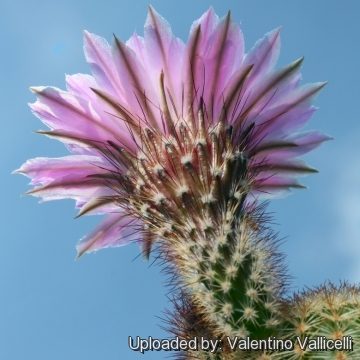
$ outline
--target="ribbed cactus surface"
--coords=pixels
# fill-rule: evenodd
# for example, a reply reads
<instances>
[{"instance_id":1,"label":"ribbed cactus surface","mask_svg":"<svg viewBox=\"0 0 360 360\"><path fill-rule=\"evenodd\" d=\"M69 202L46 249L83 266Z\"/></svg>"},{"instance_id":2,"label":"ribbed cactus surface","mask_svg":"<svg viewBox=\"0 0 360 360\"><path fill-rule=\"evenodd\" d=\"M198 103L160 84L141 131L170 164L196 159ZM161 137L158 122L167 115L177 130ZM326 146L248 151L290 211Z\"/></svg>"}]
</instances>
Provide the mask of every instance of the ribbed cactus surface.
<instances>
[{"instance_id":1,"label":"ribbed cactus surface","mask_svg":"<svg viewBox=\"0 0 360 360\"><path fill-rule=\"evenodd\" d=\"M275 302L278 306L276 314L276 326L272 327L267 326L261 320L248 326L249 322L241 320L243 329L250 329L247 335L236 332L234 324L229 321L227 325L219 326L218 315L208 316L211 310L205 307L202 313L191 296L182 294L176 303L176 310L167 320L172 326L169 330L177 336L187 339L197 338L200 346L201 337L208 339L219 339L220 349L215 352L205 351L199 346L198 351L188 351L181 354L179 359L226 360L336 360L360 359L360 287L351 286L344 282L338 286L327 281L324 285L295 294L289 299L283 300L281 305ZM257 344L267 344L269 350L256 350L242 349L238 346L231 347L236 337L245 344L255 340ZM243 292L238 298L246 298ZM228 332L220 334L225 327ZM257 333L250 333L256 330L257 325L259 329ZM286 342L286 347L280 346ZM236 303L240 302L237 297ZM219 314L215 310L214 314Z\"/></svg>"},{"instance_id":2,"label":"ribbed cactus surface","mask_svg":"<svg viewBox=\"0 0 360 360\"><path fill-rule=\"evenodd\" d=\"M230 337L244 337L248 336L254 339L266 338L273 335L279 321L278 297L282 289L283 278L282 269L278 267L275 261L276 250L270 240L268 234L262 237L259 234L259 230L251 227L252 222L251 218L244 215L227 235L220 234L213 242L201 244L193 243L187 251L179 252L177 258L180 264L182 283L191 290L191 296L199 311L207 315L209 321L215 325L215 335L221 337L226 334Z\"/></svg>"},{"instance_id":3,"label":"ribbed cactus surface","mask_svg":"<svg viewBox=\"0 0 360 360\"><path fill-rule=\"evenodd\" d=\"M327 283L312 290L308 290L293 296L293 299L286 304L283 310L285 330L284 335L294 341L295 345L294 350L286 354L282 358L291 360L304 359L339 360L354 359L360 359L360 288L343 283L338 287L328 281Z\"/></svg>"}]
</instances>

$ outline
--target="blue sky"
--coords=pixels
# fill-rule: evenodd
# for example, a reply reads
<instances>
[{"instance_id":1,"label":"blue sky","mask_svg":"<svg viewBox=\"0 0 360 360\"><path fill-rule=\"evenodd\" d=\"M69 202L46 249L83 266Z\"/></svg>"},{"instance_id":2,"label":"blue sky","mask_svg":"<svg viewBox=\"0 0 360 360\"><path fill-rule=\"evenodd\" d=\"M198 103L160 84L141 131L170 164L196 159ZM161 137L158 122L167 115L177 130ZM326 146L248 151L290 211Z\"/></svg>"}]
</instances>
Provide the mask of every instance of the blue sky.
<instances>
[{"instance_id":1,"label":"blue sky","mask_svg":"<svg viewBox=\"0 0 360 360\"><path fill-rule=\"evenodd\" d=\"M65 88L64 74L90 73L82 52L82 31L86 29L111 41L113 33L126 41L135 29L141 35L147 12L148 1L77 0L41 1L1 0L0 5L0 77L1 139L0 144L1 212L0 291L0 359L10 360L137 359L164 359L169 353L148 352L143 355L128 349L127 338L133 336L164 338L168 335L159 328L161 312L168 304L160 268L137 258L139 251L136 245L99 251L75 261L75 243L98 223L99 218L89 217L72 220L76 214L73 201L65 201L37 204L37 198L19 196L28 189L28 178L9 174L28 159L39 156L57 157L68 155L64 145L31 133L45 126L30 112L27 103L36 100L27 88L31 86L50 85ZM276 230L288 240L281 248L287 255L289 272L293 277L293 290L320 284L327 278L337 283L341 278L360 283L360 70L360 2L355 0L247 1L224 0L220 1L193 0L171 1L158 0L151 2L155 9L169 21L176 36L186 41L191 23L211 5L221 17L230 9L234 20L241 23L247 50L268 31L282 25L282 48L279 67L304 55L303 82L330 81L315 102L320 107L307 129L319 129L336 138L304 158L309 164L319 169L320 173L302 180L310 189L295 192L288 198L274 201L269 208L274 212Z\"/></svg>"}]
</instances>

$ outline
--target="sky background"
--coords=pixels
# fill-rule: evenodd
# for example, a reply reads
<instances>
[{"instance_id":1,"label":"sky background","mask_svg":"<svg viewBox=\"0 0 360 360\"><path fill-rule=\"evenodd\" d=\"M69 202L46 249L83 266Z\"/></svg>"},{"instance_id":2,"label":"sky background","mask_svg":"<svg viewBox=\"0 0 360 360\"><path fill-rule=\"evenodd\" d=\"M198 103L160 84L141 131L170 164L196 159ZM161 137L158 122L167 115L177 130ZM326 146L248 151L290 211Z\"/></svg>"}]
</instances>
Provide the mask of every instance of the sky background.
<instances>
[{"instance_id":1,"label":"sky background","mask_svg":"<svg viewBox=\"0 0 360 360\"><path fill-rule=\"evenodd\" d=\"M77 241L99 223L100 217L86 217L75 220L74 201L47 202L39 205L36 198L19 196L29 189L27 177L9 174L28 159L39 156L58 157L69 154L62 144L31 132L46 127L31 113L27 103L36 101L28 89L30 86L49 85L65 89L65 74L90 73L82 52L82 30L86 29L111 41L113 32L123 40L127 40L135 29L142 35L147 12L148 1L98 0L25 1L1 0L0 5L0 105L1 113L0 148L1 209L0 294L0 360L71 360L164 359L169 353L148 352L144 355L130 350L127 344L128 336L164 338L168 335L158 327L163 309L169 306L160 268L142 260L137 245L99 251L75 261ZM176 36L186 41L192 22L212 5L219 16L224 16L229 9L235 21L241 23L247 50L268 31L282 25L282 49L278 66L282 66L304 55L303 82L330 81L314 103L320 108L306 129L319 129L336 138L303 158L318 169L321 173L302 179L309 189L295 192L288 198L274 201L270 207L278 225L274 227L287 241L281 248L287 255L289 274L293 276L292 290L321 284L327 278L338 284L339 279L360 283L360 20L360 1L307 0L295 1L225 1L190 0L172 1L152 1L156 10L169 21Z\"/></svg>"}]
</instances>

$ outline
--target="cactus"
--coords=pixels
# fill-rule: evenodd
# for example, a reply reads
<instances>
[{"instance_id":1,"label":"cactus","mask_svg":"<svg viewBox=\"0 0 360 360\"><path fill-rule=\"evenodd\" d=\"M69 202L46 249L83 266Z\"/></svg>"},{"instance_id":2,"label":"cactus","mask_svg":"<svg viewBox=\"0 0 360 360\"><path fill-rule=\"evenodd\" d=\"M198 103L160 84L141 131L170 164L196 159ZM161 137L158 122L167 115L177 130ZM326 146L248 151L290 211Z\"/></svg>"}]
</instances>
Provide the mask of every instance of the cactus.
<instances>
[{"instance_id":1,"label":"cactus","mask_svg":"<svg viewBox=\"0 0 360 360\"><path fill-rule=\"evenodd\" d=\"M31 106L35 114L51 129L39 133L63 141L73 154L60 159L40 158L29 160L17 171L30 177L35 187L27 193L47 199L73 198L80 210L78 216L89 214L108 214L102 223L78 244L78 255L135 240L141 243L144 257L148 259L155 243L159 244L157 251L172 276L169 284L174 291L174 312L165 313L169 331L185 340L206 338L221 341L220 346L212 352L200 348L183 352L180 359L224 360L229 359L270 360L275 359L296 360L300 359L342 360L360 357L359 340L360 323L359 288L343 284L337 287L330 283L295 295L290 299L285 298L287 279L283 257L279 251L275 234L269 230L263 197L287 194L291 188L302 188L296 177L316 172L297 157L312 150L330 137L317 131L298 133L316 111L311 102L326 83L299 85L302 58L279 70L274 69L280 46L279 29L270 32L245 55L242 32L229 13L220 20L212 8L193 24L187 44L174 37L169 24L150 6L143 39L135 33L126 44L115 38L112 50L105 40L85 32L85 54L95 76L76 75L67 77L68 92L51 87L31 88L39 99ZM302 350L298 343L319 336L331 340L351 335L355 350L351 352L340 350L332 351ZM250 339L264 344L276 340L293 342L295 348L277 352L272 346L254 351L238 348L235 339Z\"/></svg>"},{"instance_id":2,"label":"cactus","mask_svg":"<svg viewBox=\"0 0 360 360\"><path fill-rule=\"evenodd\" d=\"M360 359L360 287L342 283L338 287L330 282L326 283L313 289L304 291L302 293L294 294L292 299L285 302L282 311L284 317L283 321L284 327L284 336L293 339L296 344L293 351L286 354L283 358L292 360L303 359L343 360L350 359ZM349 350L337 350L332 341L338 340L338 345L346 348ZM316 351L316 349L311 350L311 346L327 348L327 351ZM302 350L302 344L307 344L306 350ZM314 339L312 345L310 339ZM330 343L326 343L329 339Z\"/></svg>"},{"instance_id":3,"label":"cactus","mask_svg":"<svg viewBox=\"0 0 360 360\"><path fill-rule=\"evenodd\" d=\"M272 329L271 335L258 332L255 336L251 336L251 340L257 339L259 344L264 340L273 350L241 350L238 346L232 347L235 336L245 339L240 330L237 334L233 330L232 340L230 334L230 327L223 332L225 327L218 326L217 317L209 316L211 310L199 307L191 295L182 290L179 296L173 300L175 312L167 312L166 322L170 325L166 329L171 333L183 339L203 338L221 340L221 350L211 353L200 348L196 351L187 351L179 355L178 359L221 360L235 360L239 359L254 360L342 360L360 359L360 287L350 285L344 282L337 286L327 280L323 285L294 294L291 298L275 301L278 307L276 315L277 323ZM276 347L277 340L287 343L290 347Z\"/></svg>"}]
</instances>

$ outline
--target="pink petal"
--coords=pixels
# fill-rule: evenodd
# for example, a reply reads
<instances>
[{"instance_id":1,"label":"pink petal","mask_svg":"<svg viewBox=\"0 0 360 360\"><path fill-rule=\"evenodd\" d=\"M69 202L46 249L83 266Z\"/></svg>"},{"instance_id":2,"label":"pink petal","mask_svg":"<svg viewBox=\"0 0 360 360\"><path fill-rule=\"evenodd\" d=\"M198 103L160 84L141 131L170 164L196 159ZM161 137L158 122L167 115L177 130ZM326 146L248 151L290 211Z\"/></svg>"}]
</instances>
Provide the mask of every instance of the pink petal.
<instances>
[{"instance_id":1,"label":"pink petal","mask_svg":"<svg viewBox=\"0 0 360 360\"><path fill-rule=\"evenodd\" d=\"M115 116L110 115L95 104L72 94L53 87L39 87L31 89L37 94L38 99L35 103L30 105L35 115L52 129L60 129L63 131L74 132L78 134L83 138L102 143L105 143L110 140L115 141L121 141L128 144L131 139L126 124L122 120Z\"/></svg>"},{"instance_id":2,"label":"pink petal","mask_svg":"<svg viewBox=\"0 0 360 360\"><path fill-rule=\"evenodd\" d=\"M81 97L88 101L96 102L96 96L90 88L96 88L97 84L95 80L92 76L85 74L77 74L73 75L66 75L66 82L67 90L71 93L76 96Z\"/></svg>"},{"instance_id":3,"label":"pink petal","mask_svg":"<svg viewBox=\"0 0 360 360\"><path fill-rule=\"evenodd\" d=\"M308 131L310 132L299 133L285 139L283 140L296 145L295 147L289 147L281 149L265 151L258 155L254 157L254 161L261 161L265 156L269 161L272 159L289 159L297 157L305 154L311 151L320 145L324 142L333 139L333 138L319 131Z\"/></svg>"},{"instance_id":4,"label":"pink petal","mask_svg":"<svg viewBox=\"0 0 360 360\"><path fill-rule=\"evenodd\" d=\"M113 181L116 185L116 180L109 178L106 182L100 178L94 178L94 176L104 174L110 175L114 171L111 165L103 161L101 158L88 156L75 155L57 159L45 158L37 158L29 160L19 169L15 171L32 178L31 185L40 185L26 193L39 197L43 197L42 201L70 198L85 202L96 196L117 195L116 191L110 187Z\"/></svg>"},{"instance_id":5,"label":"pink petal","mask_svg":"<svg viewBox=\"0 0 360 360\"><path fill-rule=\"evenodd\" d=\"M79 177L78 175L65 175L65 176L58 178L43 186L39 186L27 192L26 194L30 194L38 197L42 197L42 201L46 201L64 199L69 198L77 200L92 199L100 190L103 195L116 194L115 190L112 189L105 185L103 180Z\"/></svg>"},{"instance_id":6,"label":"pink petal","mask_svg":"<svg viewBox=\"0 0 360 360\"><path fill-rule=\"evenodd\" d=\"M220 20L217 26L214 30L205 48L207 50L202 54L205 67L205 84L203 97L208 110L212 115L213 120L216 121L219 117L222 105L223 90L233 74L233 71L237 69L243 60L244 52L244 44L242 32L237 24L233 22L229 12L228 15Z\"/></svg>"},{"instance_id":7,"label":"pink petal","mask_svg":"<svg viewBox=\"0 0 360 360\"><path fill-rule=\"evenodd\" d=\"M141 64L133 50L117 38L115 39L112 49L114 62L123 88L126 89L126 94L124 95L126 107L136 117L141 119L141 123L147 126L150 124L155 127L161 129L160 111L158 108L158 98L148 74ZM158 75L160 78L160 73Z\"/></svg>"},{"instance_id":8,"label":"pink petal","mask_svg":"<svg viewBox=\"0 0 360 360\"><path fill-rule=\"evenodd\" d=\"M279 177L295 177L304 176L313 173L317 173L317 170L307 165L304 161L297 159L289 159L273 158L269 159L266 159L262 162L258 164L251 166L253 171L261 171L260 176L261 178L265 178L274 176Z\"/></svg>"},{"instance_id":9,"label":"pink petal","mask_svg":"<svg viewBox=\"0 0 360 360\"><path fill-rule=\"evenodd\" d=\"M119 80L115 64L112 58L111 48L107 41L103 38L85 31L84 32L84 51L86 59L92 71L94 77L98 86L115 96L115 95L122 96L124 95L124 90L121 86Z\"/></svg>"},{"instance_id":10,"label":"pink petal","mask_svg":"<svg viewBox=\"0 0 360 360\"><path fill-rule=\"evenodd\" d=\"M198 20L194 21L191 27L190 32L190 38L195 31L196 33L196 29L199 25L201 29L201 36L200 49L202 49L206 50L206 47L209 39L219 22L219 19L214 10L211 6Z\"/></svg>"},{"instance_id":11,"label":"pink petal","mask_svg":"<svg viewBox=\"0 0 360 360\"><path fill-rule=\"evenodd\" d=\"M164 72L164 78L165 88L169 90L172 95L177 110L172 113L174 117L176 113L181 112L181 91L178 90L182 87L181 71L185 46L181 40L174 37L171 30L169 23L162 17L150 6L148 16L145 24L144 31L145 40L144 42L147 53L147 57L148 61L146 65L147 71L153 83L157 84L159 81L160 72ZM167 100L170 104L170 99ZM160 98L159 93L158 94L158 98Z\"/></svg>"},{"instance_id":12,"label":"pink petal","mask_svg":"<svg viewBox=\"0 0 360 360\"><path fill-rule=\"evenodd\" d=\"M72 155L60 158L38 158L30 159L17 170L14 172L23 174L31 178L31 185L37 185L40 183L44 185L48 184L54 180L68 175L72 175L76 174L80 177L85 177L91 174L102 172L101 168L110 167L110 164L104 162L104 161L101 157L87 156Z\"/></svg>"},{"instance_id":13,"label":"pink petal","mask_svg":"<svg viewBox=\"0 0 360 360\"><path fill-rule=\"evenodd\" d=\"M250 85L248 79L245 85L245 89L238 107L239 111L238 116L234 119L237 126L244 124L245 122L250 123L257 117L266 110L271 109L275 104L277 99L276 94L288 86L289 82L293 81L298 78L299 71L303 60L302 58L295 61L282 69L270 72L262 78ZM251 70L250 75L251 76L253 70Z\"/></svg>"},{"instance_id":14,"label":"pink petal","mask_svg":"<svg viewBox=\"0 0 360 360\"><path fill-rule=\"evenodd\" d=\"M149 62L145 45L144 37L138 36L135 32L126 43L126 44L135 54L138 60L143 68L146 68L148 63Z\"/></svg>"},{"instance_id":15,"label":"pink petal","mask_svg":"<svg viewBox=\"0 0 360 360\"><path fill-rule=\"evenodd\" d=\"M110 214L89 234L82 238L79 242L77 246L78 253L77 258L81 257L86 252L96 251L103 248L110 247L122 246L137 239L139 235L138 230L138 223L133 219L120 211L119 212Z\"/></svg>"},{"instance_id":16,"label":"pink petal","mask_svg":"<svg viewBox=\"0 0 360 360\"><path fill-rule=\"evenodd\" d=\"M243 64L241 65L245 67L252 64L254 65L249 81L249 85L254 82L258 80L268 72L273 69L278 59L280 51L280 28L278 28L266 34L262 39L258 40L252 49L245 55Z\"/></svg>"},{"instance_id":17,"label":"pink petal","mask_svg":"<svg viewBox=\"0 0 360 360\"><path fill-rule=\"evenodd\" d=\"M191 27L189 38L184 51L184 58L182 74L182 78L184 79L185 103L184 110L186 116L189 112L195 118L199 103L200 96L202 96L205 83L204 72L204 62L203 58L209 38L212 34L219 21L218 17L215 13L212 7L200 17L200 19L194 21Z\"/></svg>"},{"instance_id":18,"label":"pink petal","mask_svg":"<svg viewBox=\"0 0 360 360\"><path fill-rule=\"evenodd\" d=\"M226 85L235 71L239 68L244 56L244 44L242 32L237 24L232 21L230 14L219 20L211 7L199 20L193 23L185 53L185 73L189 81L186 85L187 100L186 107L187 109L193 101L197 92L198 98L194 105L196 109L199 99L199 95L203 97L211 121L217 121L221 112L224 96L223 92ZM190 64L186 64L187 59L189 59Z\"/></svg>"},{"instance_id":19,"label":"pink petal","mask_svg":"<svg viewBox=\"0 0 360 360\"><path fill-rule=\"evenodd\" d=\"M302 189L306 187L300 184L297 180L293 178L283 177L270 176L270 177L262 179L260 188L251 192L251 195L258 199L258 200L262 200L278 198L284 197L291 193L291 188L295 188Z\"/></svg>"},{"instance_id":20,"label":"pink petal","mask_svg":"<svg viewBox=\"0 0 360 360\"><path fill-rule=\"evenodd\" d=\"M266 121L266 115L259 117L258 123L259 129L258 137L262 137L264 136L267 140L277 138L283 138L303 128L309 121L317 109L316 107L299 107L288 110L289 109L282 106L274 110L267 111L268 119Z\"/></svg>"}]
</instances>

